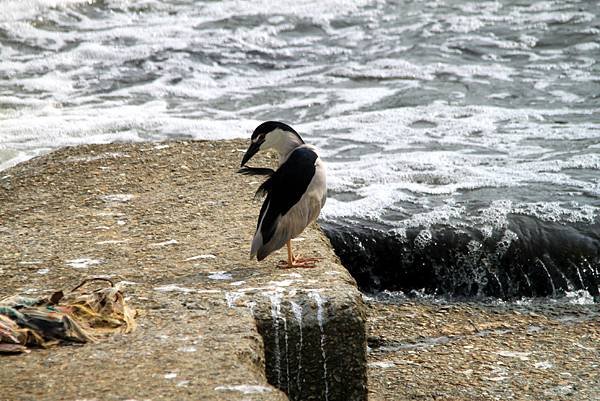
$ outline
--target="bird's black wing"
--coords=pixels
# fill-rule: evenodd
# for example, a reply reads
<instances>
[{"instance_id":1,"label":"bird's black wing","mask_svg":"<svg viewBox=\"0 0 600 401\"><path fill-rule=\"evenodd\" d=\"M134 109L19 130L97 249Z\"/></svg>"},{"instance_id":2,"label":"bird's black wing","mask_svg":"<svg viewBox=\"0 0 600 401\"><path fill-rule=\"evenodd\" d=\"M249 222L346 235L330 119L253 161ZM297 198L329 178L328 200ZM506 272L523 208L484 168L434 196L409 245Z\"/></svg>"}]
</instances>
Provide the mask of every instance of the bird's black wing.
<instances>
[{"instance_id":1,"label":"bird's black wing","mask_svg":"<svg viewBox=\"0 0 600 401\"><path fill-rule=\"evenodd\" d=\"M270 168L264 168L254 167L244 166L237 171L237 173L244 175L262 175L271 176L274 172L274 170Z\"/></svg>"},{"instance_id":2,"label":"bird's black wing","mask_svg":"<svg viewBox=\"0 0 600 401\"><path fill-rule=\"evenodd\" d=\"M268 242L275 232L277 219L281 216L285 215L290 209L294 205L298 202L306 191L315 173L315 163L318 156L313 150L309 148L302 147L293 151L289 157L259 188L257 193L264 192L267 196L262 206L259 217L257 227L261 226L261 232L264 245Z\"/></svg>"}]
</instances>

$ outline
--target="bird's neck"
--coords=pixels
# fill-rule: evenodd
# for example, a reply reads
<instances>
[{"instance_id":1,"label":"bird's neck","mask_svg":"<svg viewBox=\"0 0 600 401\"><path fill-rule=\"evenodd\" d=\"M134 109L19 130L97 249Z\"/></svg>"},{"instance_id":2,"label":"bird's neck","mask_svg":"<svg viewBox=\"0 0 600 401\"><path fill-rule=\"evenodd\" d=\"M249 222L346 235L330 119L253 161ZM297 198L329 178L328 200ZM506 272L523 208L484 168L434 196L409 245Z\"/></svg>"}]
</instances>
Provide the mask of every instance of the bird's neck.
<instances>
[{"instance_id":1,"label":"bird's neck","mask_svg":"<svg viewBox=\"0 0 600 401\"><path fill-rule=\"evenodd\" d=\"M290 133L286 133L285 137L283 137L272 146L278 152L279 156L279 165L281 165L288 157L293 150L305 143L297 136Z\"/></svg>"}]
</instances>

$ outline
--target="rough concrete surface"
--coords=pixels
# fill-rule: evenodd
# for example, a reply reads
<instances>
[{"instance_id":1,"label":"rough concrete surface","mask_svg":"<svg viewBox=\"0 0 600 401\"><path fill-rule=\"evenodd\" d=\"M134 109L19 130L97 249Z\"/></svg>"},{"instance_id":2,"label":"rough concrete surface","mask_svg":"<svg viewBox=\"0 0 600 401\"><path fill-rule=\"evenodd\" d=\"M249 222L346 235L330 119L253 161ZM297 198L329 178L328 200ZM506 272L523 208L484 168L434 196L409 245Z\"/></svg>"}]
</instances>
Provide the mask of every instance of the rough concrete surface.
<instances>
[{"instance_id":1,"label":"rough concrete surface","mask_svg":"<svg viewBox=\"0 0 600 401\"><path fill-rule=\"evenodd\" d=\"M530 401L600 401L600 308L593 304L584 305L552 302L522 304L500 303L493 304L457 302L433 302L426 300L407 300L400 303L368 302L369 368L369 400L374 401L406 401L411 400L476 401L507 400Z\"/></svg>"},{"instance_id":2,"label":"rough concrete surface","mask_svg":"<svg viewBox=\"0 0 600 401\"><path fill-rule=\"evenodd\" d=\"M105 276L124 283L127 300L141 312L138 329L132 334L108 337L96 344L60 347L0 358L0 400L285 400L285 390L293 400L366 400L366 342L364 309L359 291L332 251L328 241L316 226L308 228L294 244L306 256L324 257L316 269L281 270L275 264L286 255L282 250L260 263L248 260L249 248L261 202L253 200L254 192L263 178L235 175L247 141L187 142L93 145L65 148L0 172L0 297L16 294L43 295L59 289L68 289L89 276ZM254 162L258 165L275 162L270 155Z\"/></svg>"}]
</instances>

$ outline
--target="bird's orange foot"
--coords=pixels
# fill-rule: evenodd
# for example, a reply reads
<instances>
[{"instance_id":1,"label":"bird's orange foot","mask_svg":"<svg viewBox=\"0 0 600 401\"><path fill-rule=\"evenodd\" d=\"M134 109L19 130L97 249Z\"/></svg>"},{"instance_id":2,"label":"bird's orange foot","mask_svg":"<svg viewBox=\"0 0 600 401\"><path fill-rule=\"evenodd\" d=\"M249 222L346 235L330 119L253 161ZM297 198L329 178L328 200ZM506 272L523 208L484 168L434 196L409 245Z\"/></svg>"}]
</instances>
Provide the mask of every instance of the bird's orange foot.
<instances>
[{"instance_id":1,"label":"bird's orange foot","mask_svg":"<svg viewBox=\"0 0 600 401\"><path fill-rule=\"evenodd\" d=\"M317 267L316 263L324 258L308 258L294 257L291 263L288 261L281 260L278 264L278 267L283 269L296 268L313 268Z\"/></svg>"},{"instance_id":2,"label":"bird's orange foot","mask_svg":"<svg viewBox=\"0 0 600 401\"><path fill-rule=\"evenodd\" d=\"M306 260L316 262L316 261L320 261L324 259L323 257L314 257L304 258L300 256L296 256L295 259L298 260Z\"/></svg>"}]
</instances>

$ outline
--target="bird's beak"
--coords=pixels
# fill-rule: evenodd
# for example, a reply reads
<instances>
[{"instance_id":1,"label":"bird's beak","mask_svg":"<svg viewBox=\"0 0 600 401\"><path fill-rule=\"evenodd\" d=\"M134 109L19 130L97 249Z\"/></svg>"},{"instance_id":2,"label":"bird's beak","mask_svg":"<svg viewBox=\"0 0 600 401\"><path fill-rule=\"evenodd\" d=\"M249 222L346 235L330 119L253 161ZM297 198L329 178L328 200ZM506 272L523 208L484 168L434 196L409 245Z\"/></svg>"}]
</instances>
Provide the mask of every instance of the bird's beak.
<instances>
[{"instance_id":1,"label":"bird's beak","mask_svg":"<svg viewBox=\"0 0 600 401\"><path fill-rule=\"evenodd\" d=\"M257 141L258 142L252 142L243 157L240 167L243 167L260 149L261 143Z\"/></svg>"}]
</instances>

